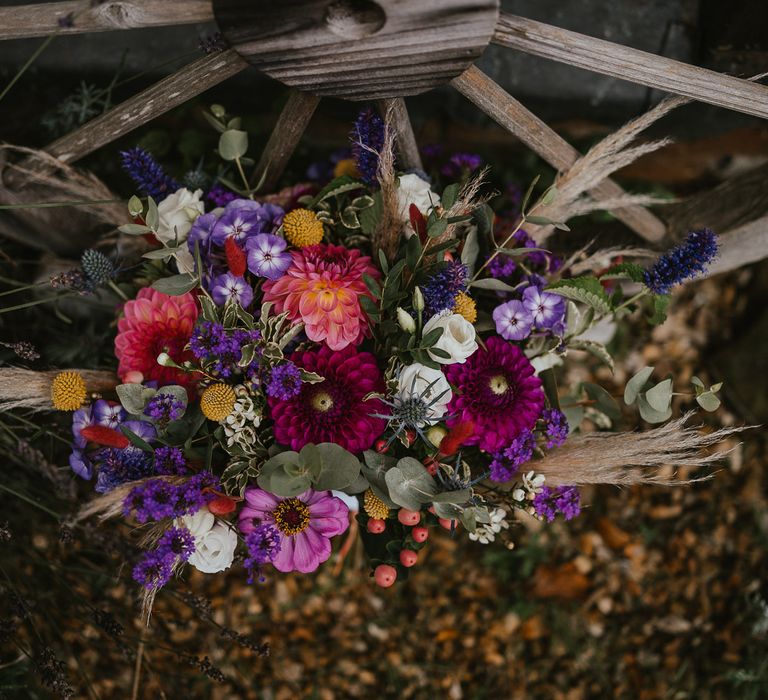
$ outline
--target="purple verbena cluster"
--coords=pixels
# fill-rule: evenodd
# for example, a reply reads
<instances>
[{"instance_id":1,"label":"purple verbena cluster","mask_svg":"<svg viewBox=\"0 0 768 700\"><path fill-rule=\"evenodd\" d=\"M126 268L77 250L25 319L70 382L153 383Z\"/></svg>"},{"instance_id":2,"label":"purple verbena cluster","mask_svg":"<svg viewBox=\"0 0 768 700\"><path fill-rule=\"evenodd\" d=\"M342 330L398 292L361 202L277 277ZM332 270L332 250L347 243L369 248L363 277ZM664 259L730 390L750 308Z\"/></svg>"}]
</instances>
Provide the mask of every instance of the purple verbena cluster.
<instances>
[{"instance_id":1,"label":"purple verbena cluster","mask_svg":"<svg viewBox=\"0 0 768 700\"><path fill-rule=\"evenodd\" d=\"M469 280L468 268L463 263L456 261L451 261L439 271L430 277L428 281L423 285L422 290L427 309L430 314L436 314L446 310L450 310L454 308L457 296L462 292L466 291Z\"/></svg>"},{"instance_id":2,"label":"purple verbena cluster","mask_svg":"<svg viewBox=\"0 0 768 700\"><path fill-rule=\"evenodd\" d=\"M261 567L265 564L271 562L280 550L281 542L278 530L271 525L263 524L258 526L253 530L245 535L244 540L248 554L245 558L243 564L248 574L248 583L254 583L255 579L263 580L261 574Z\"/></svg>"},{"instance_id":3,"label":"purple verbena cluster","mask_svg":"<svg viewBox=\"0 0 768 700\"><path fill-rule=\"evenodd\" d=\"M286 401L296 396L300 393L302 383L301 372L295 364L290 361L272 368L266 387L266 394L272 398Z\"/></svg>"},{"instance_id":4,"label":"purple verbena cluster","mask_svg":"<svg viewBox=\"0 0 768 700\"><path fill-rule=\"evenodd\" d=\"M562 515L567 521L579 516L581 509L579 492L576 486L563 486L553 488L545 486L535 497L532 503L537 515L549 522L553 521L557 515Z\"/></svg>"},{"instance_id":5,"label":"purple verbena cluster","mask_svg":"<svg viewBox=\"0 0 768 700\"><path fill-rule=\"evenodd\" d=\"M516 437L508 447L501 451L494 454L490 467L490 479L501 483L510 481L519 470L522 465L531 460L536 444L535 434L528 429Z\"/></svg>"},{"instance_id":6,"label":"purple verbena cluster","mask_svg":"<svg viewBox=\"0 0 768 700\"><path fill-rule=\"evenodd\" d=\"M166 174L162 167L155 160L152 155L139 146L120 152L123 169L135 183L140 193L151 197L158 203L180 188L180 184L174 179Z\"/></svg>"},{"instance_id":7,"label":"purple verbena cluster","mask_svg":"<svg viewBox=\"0 0 768 700\"><path fill-rule=\"evenodd\" d=\"M674 286L703 272L708 264L716 257L718 250L717 235L710 229L706 228L698 231L691 231L683 243L660 257L652 267L645 271L644 278L645 285L656 294L668 294Z\"/></svg>"},{"instance_id":8,"label":"purple verbena cluster","mask_svg":"<svg viewBox=\"0 0 768 700\"><path fill-rule=\"evenodd\" d=\"M200 472L179 485L163 479L152 479L133 488L123 502L123 513L126 518L132 516L140 523L177 518L198 511L217 496L208 489L218 488L218 477L209 472Z\"/></svg>"},{"instance_id":9,"label":"purple verbena cluster","mask_svg":"<svg viewBox=\"0 0 768 700\"><path fill-rule=\"evenodd\" d=\"M204 321L196 327L190 340L190 347L195 358L203 364L209 373L222 378L227 378L237 371L241 371L247 376L252 376L258 367L259 359L255 356L251 363L245 368L238 367L243 348L249 344L258 342L262 336L258 330L226 329L222 324L208 321Z\"/></svg>"}]
</instances>

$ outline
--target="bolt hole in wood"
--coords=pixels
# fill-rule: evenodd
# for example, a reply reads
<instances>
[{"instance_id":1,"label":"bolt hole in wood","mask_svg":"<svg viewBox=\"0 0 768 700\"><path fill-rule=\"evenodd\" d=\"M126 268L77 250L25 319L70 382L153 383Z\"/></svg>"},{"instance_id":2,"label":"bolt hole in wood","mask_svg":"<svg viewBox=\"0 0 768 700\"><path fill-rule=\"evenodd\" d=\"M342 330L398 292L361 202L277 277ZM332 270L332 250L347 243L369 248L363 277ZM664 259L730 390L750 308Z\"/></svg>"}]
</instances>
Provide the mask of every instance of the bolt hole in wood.
<instances>
[{"instance_id":1,"label":"bolt hole in wood","mask_svg":"<svg viewBox=\"0 0 768 700\"><path fill-rule=\"evenodd\" d=\"M381 30L386 22L386 13L379 4L370 0L337 0L326 9L325 22L328 29L337 36L347 39L361 39L375 34Z\"/></svg>"}]
</instances>

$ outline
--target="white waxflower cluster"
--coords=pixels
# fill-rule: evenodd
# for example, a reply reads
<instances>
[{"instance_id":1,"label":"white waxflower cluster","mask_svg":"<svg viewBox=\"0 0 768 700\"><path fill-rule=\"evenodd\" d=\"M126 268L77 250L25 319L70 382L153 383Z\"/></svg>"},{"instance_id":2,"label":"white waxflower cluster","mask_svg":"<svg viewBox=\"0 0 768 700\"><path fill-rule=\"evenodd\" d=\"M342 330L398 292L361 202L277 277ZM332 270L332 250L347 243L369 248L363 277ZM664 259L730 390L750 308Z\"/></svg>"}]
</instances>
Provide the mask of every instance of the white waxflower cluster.
<instances>
[{"instance_id":1,"label":"white waxflower cluster","mask_svg":"<svg viewBox=\"0 0 768 700\"><path fill-rule=\"evenodd\" d=\"M256 428L260 425L261 417L246 387L240 385L235 388L236 401L232 412L228 415L223 424L228 448L236 445L247 451L257 442Z\"/></svg>"},{"instance_id":2,"label":"white waxflower cluster","mask_svg":"<svg viewBox=\"0 0 768 700\"><path fill-rule=\"evenodd\" d=\"M523 475L521 481L521 485L513 490L512 495L512 499L521 504L520 508L524 508L530 515L535 515L535 510L532 505L523 505L526 503L530 503L543 489L546 477L542 474L537 474L533 471L530 471Z\"/></svg>"},{"instance_id":3,"label":"white waxflower cluster","mask_svg":"<svg viewBox=\"0 0 768 700\"><path fill-rule=\"evenodd\" d=\"M497 508L490 512L490 522L486 523L478 524L474 532L468 534L470 540L479 542L482 544L488 544L494 541L496 534L500 533L502 529L508 529L509 524L506 520L507 512L502 508Z\"/></svg>"}]
</instances>

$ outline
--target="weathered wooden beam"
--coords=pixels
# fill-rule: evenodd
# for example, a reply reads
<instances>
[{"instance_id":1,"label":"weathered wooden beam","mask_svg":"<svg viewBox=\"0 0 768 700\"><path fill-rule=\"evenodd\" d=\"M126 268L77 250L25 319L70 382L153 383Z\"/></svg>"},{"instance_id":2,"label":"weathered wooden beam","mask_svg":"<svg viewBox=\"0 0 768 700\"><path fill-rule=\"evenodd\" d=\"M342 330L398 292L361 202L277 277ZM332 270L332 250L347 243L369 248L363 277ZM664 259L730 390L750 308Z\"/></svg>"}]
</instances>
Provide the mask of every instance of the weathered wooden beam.
<instances>
[{"instance_id":1,"label":"weathered wooden beam","mask_svg":"<svg viewBox=\"0 0 768 700\"><path fill-rule=\"evenodd\" d=\"M768 87L667 58L506 13L501 13L493 43L595 72L748 114L768 119Z\"/></svg>"},{"instance_id":2,"label":"weathered wooden beam","mask_svg":"<svg viewBox=\"0 0 768 700\"><path fill-rule=\"evenodd\" d=\"M717 274L734 270L746 265L768 258L768 215L755 220L719 235L719 252L718 256L705 272L702 277L710 277Z\"/></svg>"},{"instance_id":3,"label":"weathered wooden beam","mask_svg":"<svg viewBox=\"0 0 768 700\"><path fill-rule=\"evenodd\" d=\"M319 97L296 90L292 90L266 145L255 171L262 180L261 191L273 191L289 160L300 140L320 100Z\"/></svg>"},{"instance_id":4,"label":"weathered wooden beam","mask_svg":"<svg viewBox=\"0 0 768 700\"><path fill-rule=\"evenodd\" d=\"M88 122L76 130L56 140L43 149L63 162L70 163L79 159L122 136L245 69L250 65L232 49L201 58L118 105L106 113Z\"/></svg>"},{"instance_id":5,"label":"weathered wooden beam","mask_svg":"<svg viewBox=\"0 0 768 700\"><path fill-rule=\"evenodd\" d=\"M451 84L480 109L519 139L551 165L559 171L566 171L581 157L580 153L539 118L534 115L481 71L473 66L460 76L454 79ZM658 241L664 236L665 227L662 221L645 208L633 206L615 210L613 214L639 235L649 241ZM589 193L597 200L614 199L624 194L624 190L611 180L606 179Z\"/></svg>"},{"instance_id":6,"label":"weathered wooden beam","mask_svg":"<svg viewBox=\"0 0 768 700\"><path fill-rule=\"evenodd\" d=\"M212 0L109 0L100 3L88 2L84 0L69 0L64 2L39 3L0 8L0 40L47 36L57 33L63 35L102 31L200 23L213 21Z\"/></svg>"},{"instance_id":7,"label":"weathered wooden beam","mask_svg":"<svg viewBox=\"0 0 768 700\"><path fill-rule=\"evenodd\" d=\"M384 117L390 109L391 110L393 125L396 132L396 144L400 167L404 170L413 169L424 170L419 150L405 102L403 98L391 98L378 101L379 110Z\"/></svg>"}]
</instances>

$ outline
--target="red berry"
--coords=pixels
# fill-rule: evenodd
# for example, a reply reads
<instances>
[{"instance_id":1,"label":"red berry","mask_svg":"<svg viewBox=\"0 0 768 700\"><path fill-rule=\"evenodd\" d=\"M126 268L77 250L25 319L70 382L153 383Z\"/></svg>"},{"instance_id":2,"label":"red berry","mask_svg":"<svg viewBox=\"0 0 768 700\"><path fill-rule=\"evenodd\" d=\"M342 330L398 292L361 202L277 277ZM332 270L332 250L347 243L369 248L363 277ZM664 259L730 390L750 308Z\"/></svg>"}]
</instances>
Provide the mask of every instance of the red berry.
<instances>
[{"instance_id":1,"label":"red berry","mask_svg":"<svg viewBox=\"0 0 768 700\"><path fill-rule=\"evenodd\" d=\"M440 518L439 521L440 526L448 530L455 529L458 525L458 521L444 518Z\"/></svg>"},{"instance_id":2,"label":"red berry","mask_svg":"<svg viewBox=\"0 0 768 700\"><path fill-rule=\"evenodd\" d=\"M409 446L413 444L417 437L416 431L410 429L405 432L408 443Z\"/></svg>"},{"instance_id":3,"label":"red berry","mask_svg":"<svg viewBox=\"0 0 768 700\"><path fill-rule=\"evenodd\" d=\"M417 563L418 559L418 554L411 550L402 550L400 553L400 562L404 567L409 568L413 566Z\"/></svg>"},{"instance_id":4,"label":"red berry","mask_svg":"<svg viewBox=\"0 0 768 700\"><path fill-rule=\"evenodd\" d=\"M427 540L429 536L429 532L428 528L424 527L415 527L411 532L411 536L415 542L419 543L423 543Z\"/></svg>"},{"instance_id":5,"label":"red berry","mask_svg":"<svg viewBox=\"0 0 768 700\"><path fill-rule=\"evenodd\" d=\"M369 519L366 526L368 532L372 534L379 534L385 531L386 525L385 521L381 519Z\"/></svg>"},{"instance_id":6,"label":"red berry","mask_svg":"<svg viewBox=\"0 0 768 700\"><path fill-rule=\"evenodd\" d=\"M383 439L378 439L375 444L375 448L376 452L382 454L387 452L389 448L388 441Z\"/></svg>"},{"instance_id":7,"label":"red berry","mask_svg":"<svg viewBox=\"0 0 768 700\"><path fill-rule=\"evenodd\" d=\"M437 472L438 468L438 462L432 457L426 457L423 462L428 472L431 476L435 476Z\"/></svg>"},{"instance_id":8,"label":"red berry","mask_svg":"<svg viewBox=\"0 0 768 700\"><path fill-rule=\"evenodd\" d=\"M408 526L415 526L420 522L421 516L420 512L401 508L398 512L398 519L401 524Z\"/></svg>"},{"instance_id":9,"label":"red berry","mask_svg":"<svg viewBox=\"0 0 768 700\"><path fill-rule=\"evenodd\" d=\"M381 587L386 588L393 585L397 577L397 571L393 566L386 564L379 564L374 571L375 582Z\"/></svg>"},{"instance_id":10,"label":"red berry","mask_svg":"<svg viewBox=\"0 0 768 700\"><path fill-rule=\"evenodd\" d=\"M224 515L233 512L236 507L236 502L234 499L224 496L220 496L208 503L208 510L215 515Z\"/></svg>"}]
</instances>

